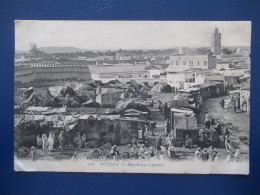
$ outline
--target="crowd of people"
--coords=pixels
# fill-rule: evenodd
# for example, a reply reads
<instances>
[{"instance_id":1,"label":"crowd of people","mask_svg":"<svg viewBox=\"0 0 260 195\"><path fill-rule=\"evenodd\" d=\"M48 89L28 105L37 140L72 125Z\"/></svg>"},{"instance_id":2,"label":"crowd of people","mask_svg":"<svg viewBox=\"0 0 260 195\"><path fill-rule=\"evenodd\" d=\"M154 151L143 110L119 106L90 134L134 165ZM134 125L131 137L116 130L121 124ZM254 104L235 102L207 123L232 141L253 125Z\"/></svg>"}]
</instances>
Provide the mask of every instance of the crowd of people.
<instances>
[{"instance_id":1,"label":"crowd of people","mask_svg":"<svg viewBox=\"0 0 260 195\"><path fill-rule=\"evenodd\" d=\"M61 131L58 137L56 139L56 137L53 131L50 131L48 137L46 134L42 134L42 136L38 135L36 139L37 139L37 146L38 148L42 148L43 154L44 155L46 155L48 151L53 151L54 149L54 145L56 141L57 140L58 140L59 144L58 148L61 149L65 148L64 147L64 144L65 140L64 131Z\"/></svg>"},{"instance_id":2,"label":"crowd of people","mask_svg":"<svg viewBox=\"0 0 260 195\"><path fill-rule=\"evenodd\" d=\"M121 152L119 150L117 145L114 145L111 149L110 154L113 158L114 159L121 159L119 158L126 159L130 159L135 160L133 159L146 160L153 160L157 159L160 160L164 159L168 157L168 159L178 159L179 156L181 156L177 154L175 149L174 146L172 146L168 147L168 149L163 146L161 146L159 147L161 148L156 150L153 146L146 148L144 144L140 144L142 145L134 145L130 146L129 151Z\"/></svg>"},{"instance_id":3,"label":"crowd of people","mask_svg":"<svg viewBox=\"0 0 260 195\"><path fill-rule=\"evenodd\" d=\"M221 160L220 153L212 146L211 145L209 149L205 148L204 149L200 147L197 148L194 155L195 155L195 161L198 162L203 162L207 161L212 162L220 162ZM236 149L235 153L230 150L228 151L228 155L227 155L225 160L226 162L230 162L234 161L237 162L241 162L241 154L239 149Z\"/></svg>"}]
</instances>

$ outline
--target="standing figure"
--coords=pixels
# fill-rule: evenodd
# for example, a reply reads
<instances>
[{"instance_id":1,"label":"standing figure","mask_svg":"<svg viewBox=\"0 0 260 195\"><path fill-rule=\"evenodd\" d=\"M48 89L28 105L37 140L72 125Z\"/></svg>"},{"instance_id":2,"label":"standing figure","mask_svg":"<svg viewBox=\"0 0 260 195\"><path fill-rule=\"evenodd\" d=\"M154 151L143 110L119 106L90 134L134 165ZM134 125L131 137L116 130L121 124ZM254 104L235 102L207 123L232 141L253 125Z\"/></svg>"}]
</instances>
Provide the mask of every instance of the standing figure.
<instances>
[{"instance_id":1,"label":"standing figure","mask_svg":"<svg viewBox=\"0 0 260 195\"><path fill-rule=\"evenodd\" d=\"M151 131L151 135L154 136L155 135L155 131L154 133L156 127L156 123L158 123L154 121L150 123L151 127L150 129Z\"/></svg>"},{"instance_id":2,"label":"standing figure","mask_svg":"<svg viewBox=\"0 0 260 195\"><path fill-rule=\"evenodd\" d=\"M158 104L158 108L162 113L163 109L163 106L161 101L159 99Z\"/></svg>"},{"instance_id":3,"label":"standing figure","mask_svg":"<svg viewBox=\"0 0 260 195\"><path fill-rule=\"evenodd\" d=\"M137 147L138 143L138 138L137 140L136 136L133 135L133 139L131 140L132 146L133 146Z\"/></svg>"},{"instance_id":4,"label":"standing figure","mask_svg":"<svg viewBox=\"0 0 260 195\"><path fill-rule=\"evenodd\" d=\"M231 148L231 142L228 135L226 135L225 138L225 148L227 152L231 150L232 146Z\"/></svg>"},{"instance_id":5,"label":"standing figure","mask_svg":"<svg viewBox=\"0 0 260 195\"><path fill-rule=\"evenodd\" d=\"M31 149L31 158L34 162L36 159L36 150L34 146L32 146Z\"/></svg>"},{"instance_id":6,"label":"standing figure","mask_svg":"<svg viewBox=\"0 0 260 195\"><path fill-rule=\"evenodd\" d=\"M152 109L154 105L154 100L152 98L151 105Z\"/></svg>"},{"instance_id":7,"label":"standing figure","mask_svg":"<svg viewBox=\"0 0 260 195\"><path fill-rule=\"evenodd\" d=\"M195 161L198 162L202 162L202 152L200 147L199 146L195 152Z\"/></svg>"},{"instance_id":8,"label":"standing figure","mask_svg":"<svg viewBox=\"0 0 260 195\"><path fill-rule=\"evenodd\" d=\"M214 162L215 157L216 153L216 152L213 146L211 146L209 150L209 160L210 162Z\"/></svg>"},{"instance_id":9,"label":"standing figure","mask_svg":"<svg viewBox=\"0 0 260 195\"><path fill-rule=\"evenodd\" d=\"M215 129L211 129L210 133L211 139L213 143L214 148L215 147L218 147L219 140L219 136L216 130Z\"/></svg>"},{"instance_id":10,"label":"standing figure","mask_svg":"<svg viewBox=\"0 0 260 195\"><path fill-rule=\"evenodd\" d=\"M48 143L47 135L45 134L43 134L42 137L42 145L43 155L45 156L47 153L49 144Z\"/></svg>"},{"instance_id":11,"label":"standing figure","mask_svg":"<svg viewBox=\"0 0 260 195\"><path fill-rule=\"evenodd\" d=\"M150 128L149 124L145 124L145 130L146 134L150 134Z\"/></svg>"},{"instance_id":12,"label":"standing figure","mask_svg":"<svg viewBox=\"0 0 260 195\"><path fill-rule=\"evenodd\" d=\"M155 156L154 151L154 150L153 146L151 146L148 151L148 152L150 156L150 158L153 158Z\"/></svg>"},{"instance_id":13,"label":"standing figure","mask_svg":"<svg viewBox=\"0 0 260 195\"><path fill-rule=\"evenodd\" d=\"M136 159L138 155L137 154L136 147L137 146L133 145L130 151L130 158L132 159Z\"/></svg>"},{"instance_id":14,"label":"standing figure","mask_svg":"<svg viewBox=\"0 0 260 195\"><path fill-rule=\"evenodd\" d=\"M156 148L158 152L159 155L161 149L162 143L162 139L160 134L158 138L156 141Z\"/></svg>"},{"instance_id":15,"label":"standing figure","mask_svg":"<svg viewBox=\"0 0 260 195\"><path fill-rule=\"evenodd\" d=\"M74 139L74 143L77 148L81 148L82 142L81 136L80 133L81 132L77 132Z\"/></svg>"},{"instance_id":16,"label":"standing figure","mask_svg":"<svg viewBox=\"0 0 260 195\"><path fill-rule=\"evenodd\" d=\"M217 122L216 126L213 128L217 131L218 135L221 135L222 131L221 133L221 126L219 122Z\"/></svg>"},{"instance_id":17,"label":"standing figure","mask_svg":"<svg viewBox=\"0 0 260 195\"><path fill-rule=\"evenodd\" d=\"M234 112L237 112L236 101L234 101Z\"/></svg>"},{"instance_id":18,"label":"standing figure","mask_svg":"<svg viewBox=\"0 0 260 195\"><path fill-rule=\"evenodd\" d=\"M220 101L220 104L222 108L224 108L225 102L223 96Z\"/></svg>"},{"instance_id":19,"label":"standing figure","mask_svg":"<svg viewBox=\"0 0 260 195\"><path fill-rule=\"evenodd\" d=\"M205 147L202 151L202 161L205 161L203 162L208 161L209 157L209 154L206 148Z\"/></svg>"},{"instance_id":20,"label":"standing figure","mask_svg":"<svg viewBox=\"0 0 260 195\"><path fill-rule=\"evenodd\" d=\"M61 131L58 138L59 140L60 149L62 150L62 147L63 149L65 139L64 138L64 131Z\"/></svg>"},{"instance_id":21,"label":"standing figure","mask_svg":"<svg viewBox=\"0 0 260 195\"><path fill-rule=\"evenodd\" d=\"M82 145L85 149L86 138L86 134L83 134L81 139Z\"/></svg>"},{"instance_id":22,"label":"standing figure","mask_svg":"<svg viewBox=\"0 0 260 195\"><path fill-rule=\"evenodd\" d=\"M172 135L170 134L169 133L166 139L166 149L170 148L172 145Z\"/></svg>"},{"instance_id":23,"label":"standing figure","mask_svg":"<svg viewBox=\"0 0 260 195\"><path fill-rule=\"evenodd\" d=\"M211 126L210 119L211 118L209 114L207 113L205 117L205 127L209 129L210 129L210 124Z\"/></svg>"},{"instance_id":24,"label":"standing figure","mask_svg":"<svg viewBox=\"0 0 260 195\"><path fill-rule=\"evenodd\" d=\"M170 131L170 122L168 118L165 122L165 135L168 135Z\"/></svg>"},{"instance_id":25,"label":"standing figure","mask_svg":"<svg viewBox=\"0 0 260 195\"><path fill-rule=\"evenodd\" d=\"M51 132L53 131L50 131L48 141L49 145L49 149L48 147L49 151L51 151L55 148L53 146L54 144L54 135L55 137L54 133Z\"/></svg>"},{"instance_id":26,"label":"standing figure","mask_svg":"<svg viewBox=\"0 0 260 195\"><path fill-rule=\"evenodd\" d=\"M37 147L38 149L42 148L42 139L39 134L38 136L37 134Z\"/></svg>"},{"instance_id":27,"label":"standing figure","mask_svg":"<svg viewBox=\"0 0 260 195\"><path fill-rule=\"evenodd\" d=\"M161 149L159 153L159 158L160 160L164 160L164 152L161 150L163 149ZM162 148L162 146L160 147Z\"/></svg>"},{"instance_id":28,"label":"standing figure","mask_svg":"<svg viewBox=\"0 0 260 195\"><path fill-rule=\"evenodd\" d=\"M165 102L164 109L164 116L167 120L169 114L168 111L168 106L167 102Z\"/></svg>"},{"instance_id":29,"label":"standing figure","mask_svg":"<svg viewBox=\"0 0 260 195\"><path fill-rule=\"evenodd\" d=\"M115 160L118 155L119 157L119 150L117 149L117 145L114 145L111 149L111 153L110 153L113 157Z\"/></svg>"},{"instance_id":30,"label":"standing figure","mask_svg":"<svg viewBox=\"0 0 260 195\"><path fill-rule=\"evenodd\" d=\"M219 163L220 161L220 156L219 152L216 152L214 161L215 163Z\"/></svg>"},{"instance_id":31,"label":"standing figure","mask_svg":"<svg viewBox=\"0 0 260 195\"><path fill-rule=\"evenodd\" d=\"M174 147L175 146L170 146L172 147L169 147L168 152L168 156L171 160L172 159L176 158L176 153Z\"/></svg>"},{"instance_id":32,"label":"standing figure","mask_svg":"<svg viewBox=\"0 0 260 195\"><path fill-rule=\"evenodd\" d=\"M225 127L225 128L223 132L223 138L225 139L227 135L229 138L230 133L229 132L228 127Z\"/></svg>"}]
</instances>

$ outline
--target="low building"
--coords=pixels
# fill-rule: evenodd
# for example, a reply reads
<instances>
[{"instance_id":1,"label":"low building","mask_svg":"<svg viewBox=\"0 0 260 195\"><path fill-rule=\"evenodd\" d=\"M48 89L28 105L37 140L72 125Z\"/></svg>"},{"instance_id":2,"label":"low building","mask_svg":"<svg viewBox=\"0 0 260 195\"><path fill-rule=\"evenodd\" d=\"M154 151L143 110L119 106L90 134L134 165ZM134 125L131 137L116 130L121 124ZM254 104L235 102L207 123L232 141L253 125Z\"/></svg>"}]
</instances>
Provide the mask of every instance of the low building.
<instances>
[{"instance_id":1,"label":"low building","mask_svg":"<svg viewBox=\"0 0 260 195\"><path fill-rule=\"evenodd\" d=\"M98 145L107 143L120 145L123 144L130 144L133 137L140 138L140 132L145 123L147 123L147 120L142 120L135 117L122 117L119 115L110 115L88 114L81 114L73 115L68 113L64 113L64 108L59 109L41 108L26 110L29 112L28 113L20 114L15 114L15 139L16 147L25 146L36 146L36 139L37 135L48 134L51 129L57 138L61 131L65 131L66 138L65 141L65 145L72 145L76 132L80 132L82 134L86 134L87 142L94 142L98 143Z\"/></svg>"},{"instance_id":2,"label":"low building","mask_svg":"<svg viewBox=\"0 0 260 195\"><path fill-rule=\"evenodd\" d=\"M155 67L153 68L149 70L148 70L150 74L150 78L160 78L161 73L161 69Z\"/></svg>"},{"instance_id":3,"label":"low building","mask_svg":"<svg viewBox=\"0 0 260 195\"><path fill-rule=\"evenodd\" d=\"M129 81L134 79L137 80L142 80L141 82L145 82L144 80L149 79L150 75L149 71L145 70L145 65L121 65L113 64L115 65L105 66L96 66L90 67L91 74L93 80L99 80L103 82L104 83L106 83L112 80L116 80L116 79L123 83L129 82Z\"/></svg>"},{"instance_id":4,"label":"low building","mask_svg":"<svg viewBox=\"0 0 260 195\"><path fill-rule=\"evenodd\" d=\"M198 140L198 134L197 119L193 111L189 109L183 109L185 108L179 109L175 108L171 108L171 129L174 133L174 137L177 145L183 145L185 138L187 135L193 140L193 144L196 144Z\"/></svg>"},{"instance_id":5,"label":"low building","mask_svg":"<svg viewBox=\"0 0 260 195\"><path fill-rule=\"evenodd\" d=\"M213 69L216 67L217 59L216 61L216 56L211 54L205 55L185 55L175 54L169 57L169 68L177 70L181 70L194 69L194 68L199 69Z\"/></svg>"},{"instance_id":6,"label":"low building","mask_svg":"<svg viewBox=\"0 0 260 195\"><path fill-rule=\"evenodd\" d=\"M126 144L130 144L133 137L139 138L139 132L142 128L142 127L147 121L132 117L130 118L121 117L118 115L102 115L98 116L98 118L90 120L88 119L88 115L84 116L84 114L80 119L77 127L75 130L86 134L87 140L94 140L99 142L100 143L106 143L108 142L112 144L122 145Z\"/></svg>"},{"instance_id":7,"label":"low building","mask_svg":"<svg viewBox=\"0 0 260 195\"><path fill-rule=\"evenodd\" d=\"M196 85L204 83L204 73L199 71L191 71L193 70L187 71L173 71L168 69L166 77L167 83L168 84L172 87L174 87L178 89L184 89L194 86L192 85Z\"/></svg>"}]
</instances>

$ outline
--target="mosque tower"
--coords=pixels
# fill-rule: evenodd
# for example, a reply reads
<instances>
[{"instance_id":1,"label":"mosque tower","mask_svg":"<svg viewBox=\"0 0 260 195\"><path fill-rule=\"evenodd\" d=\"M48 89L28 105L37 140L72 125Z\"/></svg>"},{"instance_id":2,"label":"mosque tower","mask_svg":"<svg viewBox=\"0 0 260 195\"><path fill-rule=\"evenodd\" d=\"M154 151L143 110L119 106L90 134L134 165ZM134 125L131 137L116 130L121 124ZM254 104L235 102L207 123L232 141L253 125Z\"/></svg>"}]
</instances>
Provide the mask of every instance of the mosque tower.
<instances>
[{"instance_id":1,"label":"mosque tower","mask_svg":"<svg viewBox=\"0 0 260 195\"><path fill-rule=\"evenodd\" d=\"M222 51L221 53L221 33L219 33L218 28L215 28L214 33L211 34L211 49L212 53L216 54L217 55L221 55Z\"/></svg>"}]
</instances>

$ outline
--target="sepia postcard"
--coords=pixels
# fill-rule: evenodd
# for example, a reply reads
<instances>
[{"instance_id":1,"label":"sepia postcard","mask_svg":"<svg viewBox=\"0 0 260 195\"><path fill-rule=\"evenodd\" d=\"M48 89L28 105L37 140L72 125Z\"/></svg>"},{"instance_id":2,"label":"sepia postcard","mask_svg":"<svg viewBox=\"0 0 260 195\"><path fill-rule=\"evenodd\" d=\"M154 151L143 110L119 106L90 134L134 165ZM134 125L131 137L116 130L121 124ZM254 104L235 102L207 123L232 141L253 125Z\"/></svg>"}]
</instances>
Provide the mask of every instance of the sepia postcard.
<instances>
[{"instance_id":1,"label":"sepia postcard","mask_svg":"<svg viewBox=\"0 0 260 195\"><path fill-rule=\"evenodd\" d=\"M251 22L247 21L48 21L16 20L15 25L15 56L14 65L15 69L14 104L14 171L79 172L129 173L194 174L236 174L245 175L249 174L250 71Z\"/></svg>"}]
</instances>

